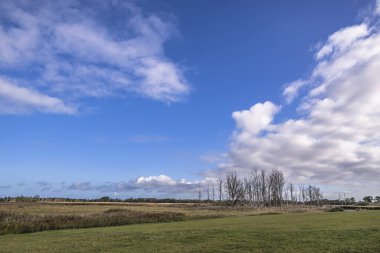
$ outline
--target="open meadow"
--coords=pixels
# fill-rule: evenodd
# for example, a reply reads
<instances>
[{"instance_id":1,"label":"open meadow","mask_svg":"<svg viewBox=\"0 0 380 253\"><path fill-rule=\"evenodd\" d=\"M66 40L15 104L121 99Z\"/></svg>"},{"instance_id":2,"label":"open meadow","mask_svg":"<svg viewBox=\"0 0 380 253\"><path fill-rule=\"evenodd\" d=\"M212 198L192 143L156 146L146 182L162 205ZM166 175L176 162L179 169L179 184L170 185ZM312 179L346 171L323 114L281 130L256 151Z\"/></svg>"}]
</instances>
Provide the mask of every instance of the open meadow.
<instances>
[{"instance_id":1,"label":"open meadow","mask_svg":"<svg viewBox=\"0 0 380 253\"><path fill-rule=\"evenodd\" d=\"M298 206L300 207L264 208L259 209L247 207L236 207L232 208L228 206L213 205L209 203L203 203L199 205L195 203L139 203L111 202L98 203L78 202L73 203L67 202L10 202L6 203L0 203L0 235L11 233L27 233L51 230L77 228L102 227L143 223L150 223L174 221L179 221L234 216L260 215L265 214L297 212L319 212L322 210L313 207Z\"/></svg>"},{"instance_id":2,"label":"open meadow","mask_svg":"<svg viewBox=\"0 0 380 253\"><path fill-rule=\"evenodd\" d=\"M4 234L5 221L11 224L9 217L1 222L3 233L0 237L0 252L159 252L380 252L380 210L371 210L336 212L326 212L322 209L308 208L298 208L266 209L260 210L249 208L242 209L208 205L186 204L91 203L8 203L0 205L0 212L5 213L11 213L21 218L16 222L25 222L24 226L28 226L27 221L33 229L33 222L46 222L46 217L52 217L57 226L51 228L60 230L29 233L25 231L9 230ZM61 228L70 228L70 217L78 224L92 219L92 223L84 224L84 226L94 228L65 229ZM116 219L130 225L122 226L114 226L119 223L102 224L105 215ZM94 217L98 217L100 224L95 224ZM153 224L131 224L133 223L155 223Z\"/></svg>"},{"instance_id":3,"label":"open meadow","mask_svg":"<svg viewBox=\"0 0 380 253\"><path fill-rule=\"evenodd\" d=\"M12 234L0 236L0 252L138 252L380 252L380 211L357 211L333 213L324 212L316 213L295 213L271 215L243 216L182 221L176 222L153 224L145 224L100 228L78 229L50 231L26 234Z\"/></svg>"}]
</instances>

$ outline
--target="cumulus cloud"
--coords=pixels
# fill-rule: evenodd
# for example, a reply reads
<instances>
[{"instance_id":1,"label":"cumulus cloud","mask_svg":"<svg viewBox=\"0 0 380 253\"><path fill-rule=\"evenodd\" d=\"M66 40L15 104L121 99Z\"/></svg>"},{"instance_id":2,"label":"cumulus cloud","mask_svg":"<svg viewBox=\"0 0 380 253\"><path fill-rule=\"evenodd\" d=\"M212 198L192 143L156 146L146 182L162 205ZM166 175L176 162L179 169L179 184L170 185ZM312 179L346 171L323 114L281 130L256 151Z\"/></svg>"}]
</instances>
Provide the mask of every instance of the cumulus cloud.
<instances>
[{"instance_id":1,"label":"cumulus cloud","mask_svg":"<svg viewBox=\"0 0 380 253\"><path fill-rule=\"evenodd\" d=\"M19 1L0 2L0 77L10 79L20 88L31 88L45 98L56 97L65 103L69 99L78 99L85 97L123 96L132 93L160 101L169 102L176 102L189 92L189 86L180 67L165 56L164 43L176 33L173 18L147 14L131 3L125 3L118 1L105 2L97 1L88 4L75 0L62 2L50 1ZM12 112L15 106L18 113L17 104L15 100L14 103L2 105L9 107L5 111ZM60 112L63 110L46 110L37 105L33 109L45 112ZM0 92L6 88L0 85Z\"/></svg>"},{"instance_id":2,"label":"cumulus cloud","mask_svg":"<svg viewBox=\"0 0 380 253\"><path fill-rule=\"evenodd\" d=\"M315 54L316 66L304 85L304 81L297 81L285 87L284 93L285 99L292 100L299 87L303 86L307 90L298 107L298 111L302 112L301 116L292 118L275 124L271 123L279 107L270 102L259 103L249 109L232 113L237 128L233 136L230 153L231 163L224 165L223 169L236 168L245 173L254 168L270 169L276 167L284 171L287 177L297 182L310 182L339 187L343 189L352 189L363 194L371 194L380 187L380 77L378 73L380 69L380 29L376 22L371 22L376 25L365 23L341 29L330 36L320 50Z\"/></svg>"},{"instance_id":3,"label":"cumulus cloud","mask_svg":"<svg viewBox=\"0 0 380 253\"><path fill-rule=\"evenodd\" d=\"M237 111L232 114L232 116L235 121L240 132L239 136L252 136L256 135L265 130L269 128L275 114L279 111L279 107L269 101L263 103L259 103L252 106L249 110Z\"/></svg>"},{"instance_id":4,"label":"cumulus cloud","mask_svg":"<svg viewBox=\"0 0 380 253\"><path fill-rule=\"evenodd\" d=\"M140 184L140 185L144 184L151 185L149 184L167 185L175 185L176 183L177 182L170 177L165 175L160 175L158 176L140 177L137 179L136 184Z\"/></svg>"}]
</instances>

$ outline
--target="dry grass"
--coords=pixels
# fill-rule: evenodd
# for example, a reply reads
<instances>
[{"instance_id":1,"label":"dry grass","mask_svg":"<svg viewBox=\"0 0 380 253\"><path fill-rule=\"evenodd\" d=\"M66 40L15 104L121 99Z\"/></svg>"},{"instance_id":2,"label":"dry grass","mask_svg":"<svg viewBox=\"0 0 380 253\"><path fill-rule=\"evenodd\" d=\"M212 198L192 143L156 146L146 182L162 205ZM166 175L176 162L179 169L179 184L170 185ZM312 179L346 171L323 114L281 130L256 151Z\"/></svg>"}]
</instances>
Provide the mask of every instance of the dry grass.
<instances>
[{"instance_id":1,"label":"dry grass","mask_svg":"<svg viewBox=\"0 0 380 253\"><path fill-rule=\"evenodd\" d=\"M100 227L144 223L153 223L160 222L184 220L184 214L173 212L147 212L135 211L124 209L110 209L102 213L90 214L56 214L52 213L48 214L30 214L24 213L0 212L0 235L11 233L26 233L43 231L47 230L68 229L77 228Z\"/></svg>"}]
</instances>

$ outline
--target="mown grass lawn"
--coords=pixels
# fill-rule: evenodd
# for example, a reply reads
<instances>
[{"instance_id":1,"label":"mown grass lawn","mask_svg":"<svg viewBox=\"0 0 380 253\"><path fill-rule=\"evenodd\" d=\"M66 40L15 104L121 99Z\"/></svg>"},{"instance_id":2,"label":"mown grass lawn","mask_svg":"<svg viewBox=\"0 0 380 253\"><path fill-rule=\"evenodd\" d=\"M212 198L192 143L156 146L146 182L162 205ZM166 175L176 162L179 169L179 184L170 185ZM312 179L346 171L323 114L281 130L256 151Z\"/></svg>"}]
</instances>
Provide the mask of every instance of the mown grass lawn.
<instances>
[{"instance_id":1,"label":"mown grass lawn","mask_svg":"<svg viewBox=\"0 0 380 253\"><path fill-rule=\"evenodd\" d=\"M380 211L360 211L358 212L326 213L303 213L220 218L167 223L134 225L114 227L51 231L27 234L13 234L0 236L0 252L138 252L380 252Z\"/></svg>"}]
</instances>

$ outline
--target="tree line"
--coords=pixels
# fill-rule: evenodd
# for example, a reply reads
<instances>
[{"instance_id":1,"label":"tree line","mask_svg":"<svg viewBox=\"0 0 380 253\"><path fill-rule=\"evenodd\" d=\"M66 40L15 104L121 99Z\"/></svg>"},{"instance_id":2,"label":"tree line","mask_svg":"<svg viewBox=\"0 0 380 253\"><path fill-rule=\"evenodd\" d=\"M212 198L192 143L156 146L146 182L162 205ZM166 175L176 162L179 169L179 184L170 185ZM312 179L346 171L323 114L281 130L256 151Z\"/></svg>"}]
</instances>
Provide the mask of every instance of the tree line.
<instances>
[{"instance_id":1,"label":"tree line","mask_svg":"<svg viewBox=\"0 0 380 253\"><path fill-rule=\"evenodd\" d=\"M367 196L363 197L362 201L357 201L352 197L343 197L339 193L339 198L335 200L323 198L320 188L316 186L305 184L295 184L291 182L286 182L282 172L277 169L268 171L264 170L253 170L249 176L241 177L235 172L226 173L224 177L221 177L215 180L209 180L198 185L198 202L206 201L213 202L226 203L232 206L241 205L247 205L257 207L291 205L312 205L316 206L325 205L354 205L365 206L374 203L380 203L380 196Z\"/></svg>"},{"instance_id":2,"label":"tree line","mask_svg":"<svg viewBox=\"0 0 380 253\"><path fill-rule=\"evenodd\" d=\"M311 185L300 184L296 185L291 182L286 182L282 172L277 169L274 169L269 171L263 170L255 170L247 177L241 177L235 172L226 173L225 177L221 177L214 181L210 180L204 183L199 183L198 194L198 198L200 202L204 198L202 193L206 192L207 200L226 202L232 206L241 205L249 205L255 207L276 206L280 207L285 204L288 205L302 204L313 205L321 205L323 197L319 187Z\"/></svg>"}]
</instances>

